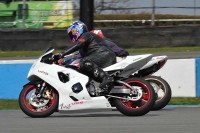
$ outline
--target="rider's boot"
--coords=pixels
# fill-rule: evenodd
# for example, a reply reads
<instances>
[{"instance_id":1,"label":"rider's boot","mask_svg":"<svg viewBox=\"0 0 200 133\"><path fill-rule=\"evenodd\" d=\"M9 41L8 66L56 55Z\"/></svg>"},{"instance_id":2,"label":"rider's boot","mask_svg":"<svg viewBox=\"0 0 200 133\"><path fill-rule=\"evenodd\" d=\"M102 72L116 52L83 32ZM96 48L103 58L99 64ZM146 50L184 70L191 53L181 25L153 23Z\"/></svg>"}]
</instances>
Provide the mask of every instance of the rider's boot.
<instances>
[{"instance_id":1,"label":"rider's boot","mask_svg":"<svg viewBox=\"0 0 200 133\"><path fill-rule=\"evenodd\" d=\"M99 88L101 88L101 93L106 94L110 93L109 92L109 90L113 85L113 83L114 79L108 75L106 73L102 80L101 85L100 83Z\"/></svg>"},{"instance_id":2,"label":"rider's boot","mask_svg":"<svg viewBox=\"0 0 200 133\"><path fill-rule=\"evenodd\" d=\"M113 84L114 79L105 72L100 68L97 66L95 66L94 76L99 79L101 83L100 83L99 87L101 90L101 92L99 93L104 94L108 94L110 89Z\"/></svg>"}]
</instances>

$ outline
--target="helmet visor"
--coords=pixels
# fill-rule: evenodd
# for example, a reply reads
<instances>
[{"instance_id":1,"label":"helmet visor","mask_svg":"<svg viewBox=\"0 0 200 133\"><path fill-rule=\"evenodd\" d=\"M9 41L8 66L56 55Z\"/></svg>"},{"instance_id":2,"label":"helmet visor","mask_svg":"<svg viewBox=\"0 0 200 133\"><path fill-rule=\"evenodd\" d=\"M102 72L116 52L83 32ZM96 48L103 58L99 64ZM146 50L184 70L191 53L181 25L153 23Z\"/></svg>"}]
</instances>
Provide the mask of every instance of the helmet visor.
<instances>
[{"instance_id":1,"label":"helmet visor","mask_svg":"<svg viewBox=\"0 0 200 133\"><path fill-rule=\"evenodd\" d=\"M69 32L68 35L71 41L73 42L73 37L72 32Z\"/></svg>"}]
</instances>

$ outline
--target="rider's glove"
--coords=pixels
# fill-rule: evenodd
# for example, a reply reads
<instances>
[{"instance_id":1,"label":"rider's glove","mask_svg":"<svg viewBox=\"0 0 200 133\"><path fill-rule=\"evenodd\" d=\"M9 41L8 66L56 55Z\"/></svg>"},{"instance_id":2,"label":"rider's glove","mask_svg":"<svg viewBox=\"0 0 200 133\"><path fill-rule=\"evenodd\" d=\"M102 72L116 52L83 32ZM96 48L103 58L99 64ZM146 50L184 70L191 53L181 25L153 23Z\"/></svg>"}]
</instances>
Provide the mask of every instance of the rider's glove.
<instances>
[{"instance_id":1,"label":"rider's glove","mask_svg":"<svg viewBox=\"0 0 200 133\"><path fill-rule=\"evenodd\" d=\"M62 54L60 53L58 53L54 55L51 57L55 60L53 61L58 61L61 57L62 59Z\"/></svg>"}]
</instances>

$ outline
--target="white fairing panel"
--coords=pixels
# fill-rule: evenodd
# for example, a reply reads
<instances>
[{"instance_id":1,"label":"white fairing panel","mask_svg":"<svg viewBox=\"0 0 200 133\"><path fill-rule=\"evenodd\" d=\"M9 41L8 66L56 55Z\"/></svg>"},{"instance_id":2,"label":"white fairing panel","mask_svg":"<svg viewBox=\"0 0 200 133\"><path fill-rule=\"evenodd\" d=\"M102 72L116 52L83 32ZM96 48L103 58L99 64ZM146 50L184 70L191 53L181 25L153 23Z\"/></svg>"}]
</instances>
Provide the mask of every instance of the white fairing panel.
<instances>
[{"instance_id":1,"label":"white fairing panel","mask_svg":"<svg viewBox=\"0 0 200 133\"><path fill-rule=\"evenodd\" d=\"M90 100L86 100L74 101L67 102L63 103L65 102L60 102L59 104L59 108L60 112L62 110L70 111L71 110L78 110L82 109L80 110L89 109L110 109L112 108L110 104L107 99L103 96L98 96L100 97L94 97Z\"/></svg>"},{"instance_id":2,"label":"white fairing panel","mask_svg":"<svg viewBox=\"0 0 200 133\"><path fill-rule=\"evenodd\" d=\"M168 57L164 55L162 56L156 56L152 57L152 59L140 69L140 70L150 67L155 64L156 64L160 61L164 60L167 61L168 59Z\"/></svg>"},{"instance_id":3,"label":"white fairing panel","mask_svg":"<svg viewBox=\"0 0 200 133\"><path fill-rule=\"evenodd\" d=\"M87 76L80 73L75 70L68 68L67 68L53 64L51 65L43 63L37 61L31 68L29 72L28 77L29 78L34 75L41 78L42 79L53 87L58 91L59 95L59 110L70 110L89 109L100 109L111 108L111 106L107 99L104 96L92 98L89 94L86 87L86 83L87 83L89 79ZM69 75L69 81L65 83L61 82L58 77L58 72L62 72ZM83 89L83 90L78 93L74 93L72 90L72 86L77 83L80 83ZM75 98L79 100L78 101L74 101L70 96Z\"/></svg>"},{"instance_id":4,"label":"white fairing panel","mask_svg":"<svg viewBox=\"0 0 200 133\"><path fill-rule=\"evenodd\" d=\"M123 69L129 65L133 63L148 57L153 55L151 54L145 54L143 55L139 55L131 56L127 56L126 59L123 60L119 62L108 67L104 68L104 71L108 71L117 70Z\"/></svg>"}]
</instances>

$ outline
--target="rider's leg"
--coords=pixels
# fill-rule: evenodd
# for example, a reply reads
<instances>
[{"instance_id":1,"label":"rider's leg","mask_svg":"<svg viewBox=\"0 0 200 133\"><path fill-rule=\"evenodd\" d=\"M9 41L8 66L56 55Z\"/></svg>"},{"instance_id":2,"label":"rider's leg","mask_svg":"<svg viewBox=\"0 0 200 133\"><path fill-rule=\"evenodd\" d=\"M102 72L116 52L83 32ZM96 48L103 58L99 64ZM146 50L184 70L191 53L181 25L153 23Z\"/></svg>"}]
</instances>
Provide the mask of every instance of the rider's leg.
<instances>
[{"instance_id":1,"label":"rider's leg","mask_svg":"<svg viewBox=\"0 0 200 133\"><path fill-rule=\"evenodd\" d=\"M112 85L113 79L112 77L111 77L98 66L92 61L86 58L82 58L80 62L80 69L89 73L100 81L102 83L98 86L102 89L105 88L107 88Z\"/></svg>"}]
</instances>

